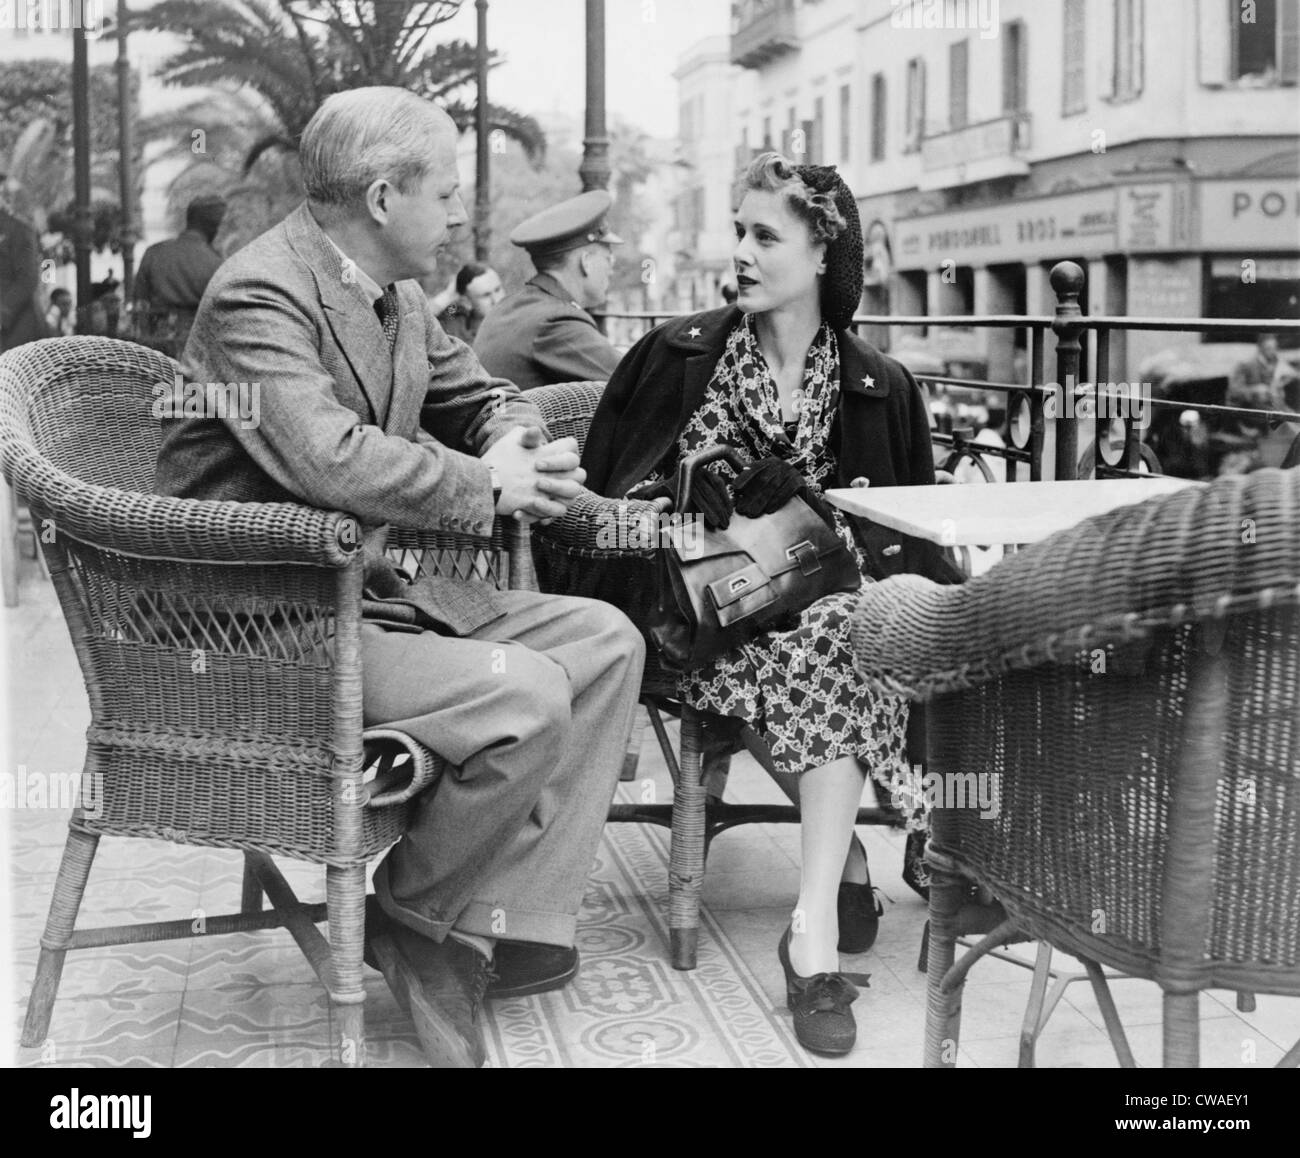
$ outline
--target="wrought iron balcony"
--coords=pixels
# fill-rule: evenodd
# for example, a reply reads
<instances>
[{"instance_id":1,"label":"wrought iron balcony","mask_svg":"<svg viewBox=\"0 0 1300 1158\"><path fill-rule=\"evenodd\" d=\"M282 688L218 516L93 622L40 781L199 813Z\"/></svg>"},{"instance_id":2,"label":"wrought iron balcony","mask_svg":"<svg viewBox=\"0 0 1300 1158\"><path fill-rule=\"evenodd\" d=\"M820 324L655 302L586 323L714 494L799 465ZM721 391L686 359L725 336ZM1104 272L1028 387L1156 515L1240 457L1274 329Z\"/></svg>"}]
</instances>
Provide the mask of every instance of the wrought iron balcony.
<instances>
[{"instance_id":1,"label":"wrought iron balcony","mask_svg":"<svg viewBox=\"0 0 1300 1158\"><path fill-rule=\"evenodd\" d=\"M799 46L793 0L742 0L734 6L733 28L731 38L731 63L747 68L758 69L786 53L797 51Z\"/></svg>"}]
</instances>

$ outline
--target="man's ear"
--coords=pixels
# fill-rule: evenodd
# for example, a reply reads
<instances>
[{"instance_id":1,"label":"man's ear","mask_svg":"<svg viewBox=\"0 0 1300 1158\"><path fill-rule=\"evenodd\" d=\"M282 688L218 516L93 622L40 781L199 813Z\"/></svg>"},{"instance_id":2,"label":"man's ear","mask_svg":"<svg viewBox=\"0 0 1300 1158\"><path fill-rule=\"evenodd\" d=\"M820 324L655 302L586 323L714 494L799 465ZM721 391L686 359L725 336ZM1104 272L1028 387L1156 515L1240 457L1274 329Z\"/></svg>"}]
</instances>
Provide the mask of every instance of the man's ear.
<instances>
[{"instance_id":1,"label":"man's ear","mask_svg":"<svg viewBox=\"0 0 1300 1158\"><path fill-rule=\"evenodd\" d=\"M393 187L386 179L381 178L373 181L367 189L365 197L366 207L369 215L376 223L381 225L386 224L391 206Z\"/></svg>"}]
</instances>

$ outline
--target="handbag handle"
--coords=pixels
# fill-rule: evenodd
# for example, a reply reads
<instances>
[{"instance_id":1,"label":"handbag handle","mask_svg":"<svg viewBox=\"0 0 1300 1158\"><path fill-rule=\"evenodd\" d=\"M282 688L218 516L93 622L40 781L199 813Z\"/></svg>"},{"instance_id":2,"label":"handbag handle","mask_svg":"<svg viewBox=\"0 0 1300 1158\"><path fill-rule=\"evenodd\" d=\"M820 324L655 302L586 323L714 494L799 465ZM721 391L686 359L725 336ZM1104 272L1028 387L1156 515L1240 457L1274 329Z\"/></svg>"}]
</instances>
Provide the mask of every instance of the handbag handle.
<instances>
[{"instance_id":1,"label":"handbag handle","mask_svg":"<svg viewBox=\"0 0 1300 1158\"><path fill-rule=\"evenodd\" d=\"M750 464L734 447L722 444L686 457L679 463L677 475L677 512L685 512L688 507L695 472L714 461L725 460L738 475Z\"/></svg>"}]
</instances>

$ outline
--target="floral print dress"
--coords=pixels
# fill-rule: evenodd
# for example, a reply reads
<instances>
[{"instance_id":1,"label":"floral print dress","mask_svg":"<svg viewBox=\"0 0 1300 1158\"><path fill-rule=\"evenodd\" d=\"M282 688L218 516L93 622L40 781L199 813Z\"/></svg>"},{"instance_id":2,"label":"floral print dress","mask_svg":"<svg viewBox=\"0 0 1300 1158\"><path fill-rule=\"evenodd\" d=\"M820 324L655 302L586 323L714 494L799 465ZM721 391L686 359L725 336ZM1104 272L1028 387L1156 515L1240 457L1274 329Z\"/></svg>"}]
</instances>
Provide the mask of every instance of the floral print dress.
<instances>
[{"instance_id":1,"label":"floral print dress","mask_svg":"<svg viewBox=\"0 0 1300 1158\"><path fill-rule=\"evenodd\" d=\"M743 718L767 738L776 767L795 775L851 755L884 788L904 759L907 701L871 691L854 669L850 630L857 593L837 593L822 598L804 611L797 630L768 633L684 676L681 683L684 700L701 711ZM758 344L752 315L744 315L729 337L701 405L684 428L676 446L678 459L725 443L752 461L775 456L790 462L818 495L834 477L836 464L829 447L831 426L837 410L839 389L838 347L833 331L823 322L808 353L802 390L796 394L797 420L784 425L778 391ZM865 579L866 562L841 511L834 510L835 527L857 558ZM724 463L714 467L731 478L731 469Z\"/></svg>"}]
</instances>

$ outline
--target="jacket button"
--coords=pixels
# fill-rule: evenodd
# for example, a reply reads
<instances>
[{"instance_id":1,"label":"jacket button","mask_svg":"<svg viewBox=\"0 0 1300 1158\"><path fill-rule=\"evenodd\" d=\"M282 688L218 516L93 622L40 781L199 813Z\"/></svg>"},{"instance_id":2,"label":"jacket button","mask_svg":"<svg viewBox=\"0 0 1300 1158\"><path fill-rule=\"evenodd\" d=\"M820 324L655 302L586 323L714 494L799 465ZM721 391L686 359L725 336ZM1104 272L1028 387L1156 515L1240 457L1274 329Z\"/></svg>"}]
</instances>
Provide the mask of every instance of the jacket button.
<instances>
[{"instance_id":1,"label":"jacket button","mask_svg":"<svg viewBox=\"0 0 1300 1158\"><path fill-rule=\"evenodd\" d=\"M866 477L862 476L858 476L851 481L851 486L857 488L867 488L870 484L870 480Z\"/></svg>"},{"instance_id":2,"label":"jacket button","mask_svg":"<svg viewBox=\"0 0 1300 1158\"><path fill-rule=\"evenodd\" d=\"M900 544L894 544L883 549L882 554L887 557L896 555L901 552L902 548Z\"/></svg>"}]
</instances>

